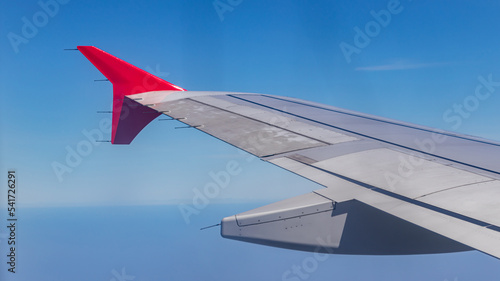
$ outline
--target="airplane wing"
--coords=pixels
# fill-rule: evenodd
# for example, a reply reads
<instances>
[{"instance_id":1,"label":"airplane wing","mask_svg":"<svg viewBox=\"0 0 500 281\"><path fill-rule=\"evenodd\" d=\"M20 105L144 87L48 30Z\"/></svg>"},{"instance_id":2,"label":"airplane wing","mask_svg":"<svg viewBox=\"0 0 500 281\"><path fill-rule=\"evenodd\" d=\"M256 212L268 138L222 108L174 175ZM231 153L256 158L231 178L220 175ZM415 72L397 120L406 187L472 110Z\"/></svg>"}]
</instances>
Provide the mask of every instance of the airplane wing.
<instances>
[{"instance_id":1,"label":"airplane wing","mask_svg":"<svg viewBox=\"0 0 500 281\"><path fill-rule=\"evenodd\" d=\"M79 50L114 84L114 100L121 105L113 107L113 144L128 144L152 120L162 114L250 153L263 160L311 180L322 186L313 192L281 201L223 219L221 223L221 235L226 238L284 248L325 253L382 255L438 253L464 251L475 249L500 259L500 143L475 137L453 133L292 98L250 93L188 91L160 79L94 47L78 46Z\"/></svg>"}]
</instances>

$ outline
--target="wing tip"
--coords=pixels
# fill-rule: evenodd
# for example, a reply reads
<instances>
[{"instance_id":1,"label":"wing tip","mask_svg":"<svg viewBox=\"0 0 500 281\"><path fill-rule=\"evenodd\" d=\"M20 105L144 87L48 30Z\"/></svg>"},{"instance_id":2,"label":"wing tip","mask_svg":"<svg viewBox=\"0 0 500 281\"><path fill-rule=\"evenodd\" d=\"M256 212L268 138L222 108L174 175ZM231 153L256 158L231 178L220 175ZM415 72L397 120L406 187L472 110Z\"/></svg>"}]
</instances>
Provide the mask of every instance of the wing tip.
<instances>
[{"instance_id":1,"label":"wing tip","mask_svg":"<svg viewBox=\"0 0 500 281\"><path fill-rule=\"evenodd\" d=\"M132 141L142 129L160 114L146 114L144 112L153 110L137 103L132 100L126 99L125 96L137 94L146 92L166 90L173 91L185 91L185 89L170 83L139 68L98 48L94 46L82 46L77 46L77 48L113 85L113 102L112 125L112 131L111 144L130 144Z\"/></svg>"}]
</instances>

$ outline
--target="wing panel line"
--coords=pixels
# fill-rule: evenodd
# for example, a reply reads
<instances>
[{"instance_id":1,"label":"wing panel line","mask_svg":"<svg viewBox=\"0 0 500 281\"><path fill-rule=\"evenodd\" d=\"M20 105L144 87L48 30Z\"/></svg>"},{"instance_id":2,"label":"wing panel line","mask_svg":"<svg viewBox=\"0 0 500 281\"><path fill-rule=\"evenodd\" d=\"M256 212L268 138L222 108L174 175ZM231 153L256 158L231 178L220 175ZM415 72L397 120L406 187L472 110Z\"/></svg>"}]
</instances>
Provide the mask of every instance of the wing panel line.
<instances>
[{"instance_id":1,"label":"wing panel line","mask_svg":"<svg viewBox=\"0 0 500 281\"><path fill-rule=\"evenodd\" d=\"M493 230L500 233L500 227L495 225L454 212L433 205L400 195L396 193L383 189L379 188L363 182L338 174L306 163L300 162L305 165L323 172L334 176L352 183L362 187L402 201L416 205L436 212L456 218L473 224Z\"/></svg>"},{"instance_id":2,"label":"wing panel line","mask_svg":"<svg viewBox=\"0 0 500 281\"><path fill-rule=\"evenodd\" d=\"M439 134L460 139L491 145L496 146L500 146L500 144L485 141L474 139L459 136L449 133L444 132L446 131L435 131L427 129L417 127L384 120L379 119L366 116L359 115L357 114L344 112L337 110L326 108L319 106L312 105L305 103L284 99L278 97L266 95L260 95L265 97L297 104L310 107L328 111L360 118L399 126L413 129L427 132Z\"/></svg>"},{"instance_id":3,"label":"wing panel line","mask_svg":"<svg viewBox=\"0 0 500 281\"><path fill-rule=\"evenodd\" d=\"M325 141L308 136L301 133L290 130L274 124L264 122L260 120L244 115L225 109L208 104L191 98L186 99L200 104L209 107L223 111L242 117L242 118L246 118L253 121L273 127L275 127L294 134L319 142L325 145L332 145L332 143L325 142ZM266 156L261 156L264 157L270 156L268 155Z\"/></svg>"},{"instance_id":4,"label":"wing panel line","mask_svg":"<svg viewBox=\"0 0 500 281\"><path fill-rule=\"evenodd\" d=\"M488 169L474 165L459 161L449 158L426 152L413 148L381 139L357 132L336 126L319 121L296 114L275 108L274 107L259 103L239 97L232 95L227 95L237 99L238 99L260 106L274 110L312 122L336 129L367 138L399 147L424 154L452 162L466 166L495 174L500 175L500 172Z\"/></svg>"}]
</instances>

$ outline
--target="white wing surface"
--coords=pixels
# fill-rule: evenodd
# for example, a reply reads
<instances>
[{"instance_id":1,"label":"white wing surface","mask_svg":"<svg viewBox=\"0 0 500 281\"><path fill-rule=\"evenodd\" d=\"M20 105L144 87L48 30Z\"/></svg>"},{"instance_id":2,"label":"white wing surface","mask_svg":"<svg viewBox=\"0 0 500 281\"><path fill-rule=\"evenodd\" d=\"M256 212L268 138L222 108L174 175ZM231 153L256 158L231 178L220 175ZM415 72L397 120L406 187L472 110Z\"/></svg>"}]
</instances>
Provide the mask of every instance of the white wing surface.
<instances>
[{"instance_id":1,"label":"white wing surface","mask_svg":"<svg viewBox=\"0 0 500 281\"><path fill-rule=\"evenodd\" d=\"M319 190L223 219L221 231L223 237L254 243L300 250L347 254L414 254L452 252L476 249L500 259L500 143L346 110L296 99L259 94L188 91L164 81L150 89L146 88L140 91L123 91L123 80L115 79L113 83L117 101L123 100L123 107L114 109L123 115L125 104L130 113L128 117L114 120L114 143L120 143L117 136L124 136L121 143L129 143L150 120L141 118L141 114L163 114L252 154L263 160L318 183ZM104 66L126 63L94 47L78 47L108 78L123 69ZM127 134L127 126L134 128L132 133ZM95 56L111 56L106 60ZM141 124L134 123L137 118Z\"/></svg>"},{"instance_id":2,"label":"white wing surface","mask_svg":"<svg viewBox=\"0 0 500 281\"><path fill-rule=\"evenodd\" d=\"M314 192L314 200L303 206L304 200L296 200L263 209L258 209L223 220L222 235L231 238L292 248L307 249L296 236L317 238L326 241L329 233L338 240L330 251L344 253L394 254L450 251L474 248L500 258L500 189L499 174L500 144L490 141L377 117L299 100L265 95L215 92L180 92L159 91L133 95L135 101L244 150L264 160L307 178L325 187ZM409 229L418 226L431 232L424 235L405 237L395 240L391 229L373 229L373 226L359 229L359 238L342 248L343 233L348 224L356 223L363 224L365 214L350 221L350 212L339 208L343 204L353 209L367 208L366 213L381 211L380 216L389 215L407 222ZM316 203L331 207L310 215L308 225L296 230L290 239L282 242L279 237L286 237L286 219L297 218L302 214L285 214L292 209L300 210ZM380 236L373 242L378 244L362 248L356 247L357 240L366 240L365 233L369 236ZM330 220L337 222L340 227L317 232L313 229ZM396 249L385 252L379 246L392 243L402 244ZM256 219L255 223L246 225L244 220ZM440 245L434 245L434 239L440 240ZM457 242L451 243L439 235ZM309 243L315 248L319 244ZM336 217L345 214L342 219Z\"/></svg>"}]
</instances>

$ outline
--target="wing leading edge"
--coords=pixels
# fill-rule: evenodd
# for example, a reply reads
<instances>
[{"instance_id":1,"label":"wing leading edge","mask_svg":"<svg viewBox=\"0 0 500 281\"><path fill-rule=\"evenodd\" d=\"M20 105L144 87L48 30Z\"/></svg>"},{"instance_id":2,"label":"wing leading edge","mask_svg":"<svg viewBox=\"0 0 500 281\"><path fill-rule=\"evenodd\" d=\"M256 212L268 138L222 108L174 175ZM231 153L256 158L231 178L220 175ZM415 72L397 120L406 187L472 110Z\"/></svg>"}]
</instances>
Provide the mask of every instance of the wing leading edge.
<instances>
[{"instance_id":1,"label":"wing leading edge","mask_svg":"<svg viewBox=\"0 0 500 281\"><path fill-rule=\"evenodd\" d=\"M159 114L163 114L248 152L266 161L313 181L326 188L223 219L220 233L227 238L273 246L300 250L347 254L414 254L452 252L476 249L500 259L500 197L500 143L469 136L462 135L295 99L260 94L186 91L165 81L167 89L161 87L122 95L142 112L152 111L158 114L137 128L132 126L132 136ZM128 126L125 122L121 130L126 134ZM122 143L130 143L130 138Z\"/></svg>"}]
</instances>

